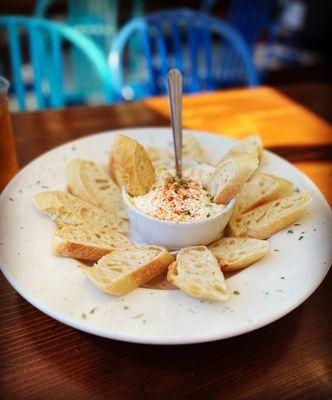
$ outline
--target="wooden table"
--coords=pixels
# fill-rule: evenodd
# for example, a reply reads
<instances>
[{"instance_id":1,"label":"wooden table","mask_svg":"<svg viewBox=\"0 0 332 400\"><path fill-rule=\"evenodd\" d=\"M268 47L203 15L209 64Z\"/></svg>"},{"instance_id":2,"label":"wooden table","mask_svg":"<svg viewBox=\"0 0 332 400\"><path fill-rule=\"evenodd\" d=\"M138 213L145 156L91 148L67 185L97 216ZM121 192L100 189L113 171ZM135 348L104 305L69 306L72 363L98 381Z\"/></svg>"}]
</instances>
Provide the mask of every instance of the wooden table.
<instances>
[{"instance_id":1,"label":"wooden table","mask_svg":"<svg viewBox=\"0 0 332 400\"><path fill-rule=\"evenodd\" d=\"M1 382L0 392L4 399L154 399L302 399L327 399L332 397L331 373L332 369L331 336L331 287L326 279L317 291L304 304L282 319L262 329L239 337L217 342L197 345L165 347L129 344L99 338L62 325L40 312L21 298L1 276L0 354ZM326 196L332 201L330 186L332 135L331 125L271 89L261 88L250 91L233 91L186 97L184 101L184 127L222 132L234 137L240 137L254 131L262 135L265 145L292 161L316 181ZM22 166L43 152L57 145L84 135L108 129L142 126L168 125L167 104L163 98L136 103L115 105L108 107L65 109L67 110L15 114L13 120L18 156ZM332 121L332 93L331 86L321 84L282 87L281 91Z\"/></svg>"}]
</instances>

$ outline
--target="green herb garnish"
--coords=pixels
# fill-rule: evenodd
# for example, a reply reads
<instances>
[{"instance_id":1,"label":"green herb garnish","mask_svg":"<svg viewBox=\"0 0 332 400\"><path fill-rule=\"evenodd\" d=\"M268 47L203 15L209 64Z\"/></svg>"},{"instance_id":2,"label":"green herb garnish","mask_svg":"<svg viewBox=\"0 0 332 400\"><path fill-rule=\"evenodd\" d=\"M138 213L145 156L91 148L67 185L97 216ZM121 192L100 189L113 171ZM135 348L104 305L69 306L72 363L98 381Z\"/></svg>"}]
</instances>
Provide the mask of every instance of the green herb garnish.
<instances>
[{"instance_id":1,"label":"green herb garnish","mask_svg":"<svg viewBox=\"0 0 332 400\"><path fill-rule=\"evenodd\" d=\"M287 233L289 234L293 234L294 233L293 230L288 230Z\"/></svg>"},{"instance_id":2,"label":"green herb garnish","mask_svg":"<svg viewBox=\"0 0 332 400\"><path fill-rule=\"evenodd\" d=\"M236 290L232 292L234 293L232 294L236 295L240 295L240 292L237 290Z\"/></svg>"}]
</instances>

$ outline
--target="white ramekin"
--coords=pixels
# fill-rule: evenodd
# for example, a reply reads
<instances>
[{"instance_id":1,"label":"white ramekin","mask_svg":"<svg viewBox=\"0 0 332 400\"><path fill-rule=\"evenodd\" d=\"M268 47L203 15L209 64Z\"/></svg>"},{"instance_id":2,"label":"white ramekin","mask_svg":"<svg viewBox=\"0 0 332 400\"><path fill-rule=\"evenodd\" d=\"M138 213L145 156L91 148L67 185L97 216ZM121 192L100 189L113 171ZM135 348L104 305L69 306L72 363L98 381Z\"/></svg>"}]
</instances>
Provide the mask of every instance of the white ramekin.
<instances>
[{"instance_id":1,"label":"white ramekin","mask_svg":"<svg viewBox=\"0 0 332 400\"><path fill-rule=\"evenodd\" d=\"M138 210L132 202L124 187L122 189L122 195L126 211L129 219L134 229L142 238L146 242L152 245L157 245L165 247L169 250L178 250L184 247L199 245L206 245L221 237L226 226L230 219L235 199L231 200L223 210L218 214L212 217L202 220L186 222L160 221Z\"/></svg>"}]
</instances>

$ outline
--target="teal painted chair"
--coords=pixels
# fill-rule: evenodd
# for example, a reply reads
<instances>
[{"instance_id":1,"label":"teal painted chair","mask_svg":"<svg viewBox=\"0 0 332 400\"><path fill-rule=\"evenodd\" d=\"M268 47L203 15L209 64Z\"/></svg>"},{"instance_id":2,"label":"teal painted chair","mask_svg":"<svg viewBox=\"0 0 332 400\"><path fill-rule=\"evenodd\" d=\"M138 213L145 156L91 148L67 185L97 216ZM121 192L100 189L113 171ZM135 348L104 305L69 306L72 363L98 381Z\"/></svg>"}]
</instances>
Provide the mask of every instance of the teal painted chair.
<instances>
[{"instance_id":1,"label":"teal painted chair","mask_svg":"<svg viewBox=\"0 0 332 400\"><path fill-rule=\"evenodd\" d=\"M65 23L76 29L94 42L100 49L106 58L108 56L113 39L120 28L121 8L121 0L63 0L67 5L67 10L64 19ZM86 98L94 94L98 88L93 85L87 85L86 76L89 75L92 79L95 74L88 65L83 62L82 57L74 48L71 53L72 62L75 66L75 85L78 91L76 95L77 100ZM34 13L36 17L50 18L49 10L55 0L37 0ZM129 15L129 19L140 17L143 15L144 5L144 0L132 0L126 3L130 10ZM133 77L137 68L137 42L134 38L130 43L131 63L129 68Z\"/></svg>"},{"instance_id":2,"label":"teal painted chair","mask_svg":"<svg viewBox=\"0 0 332 400\"><path fill-rule=\"evenodd\" d=\"M64 44L74 47L84 58L85 62L90 63L96 72L104 102L109 104L112 100L112 84L108 64L100 49L90 40L80 33L70 27L41 19L16 16L1 16L0 21L0 30L5 30L8 38L8 47L10 64L12 88L17 98L20 110L25 110L27 106L26 98L27 90L22 74L23 65L22 40L27 38L28 61L31 65L33 77L32 85L38 109L62 107L66 105L66 89L64 83L64 69L70 68L64 56Z\"/></svg>"}]
</instances>

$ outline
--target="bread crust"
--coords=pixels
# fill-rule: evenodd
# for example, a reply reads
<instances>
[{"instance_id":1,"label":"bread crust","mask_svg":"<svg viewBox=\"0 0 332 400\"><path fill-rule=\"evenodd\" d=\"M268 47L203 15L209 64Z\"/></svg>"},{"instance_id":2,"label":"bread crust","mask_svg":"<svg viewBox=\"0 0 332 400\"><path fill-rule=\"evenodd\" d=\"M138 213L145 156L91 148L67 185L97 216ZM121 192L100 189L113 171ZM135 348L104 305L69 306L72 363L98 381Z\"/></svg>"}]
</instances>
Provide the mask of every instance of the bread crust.
<instances>
[{"instance_id":1,"label":"bread crust","mask_svg":"<svg viewBox=\"0 0 332 400\"><path fill-rule=\"evenodd\" d=\"M86 245L78 243L64 241L63 239L53 235L51 246L52 251L55 256L72 258L91 261L97 261L105 255L110 253L115 250L111 250L108 248L102 248L94 246Z\"/></svg>"},{"instance_id":2,"label":"bread crust","mask_svg":"<svg viewBox=\"0 0 332 400\"><path fill-rule=\"evenodd\" d=\"M80 260L97 261L105 255L113 252L118 249L126 249L134 246L129 239L117 231L102 229L96 229L92 227L88 227L81 225L83 226L66 226L56 231L52 238L51 247L53 254L57 256L80 259ZM75 236L80 236L76 240ZM102 242L107 241L107 245Z\"/></svg>"}]
</instances>

